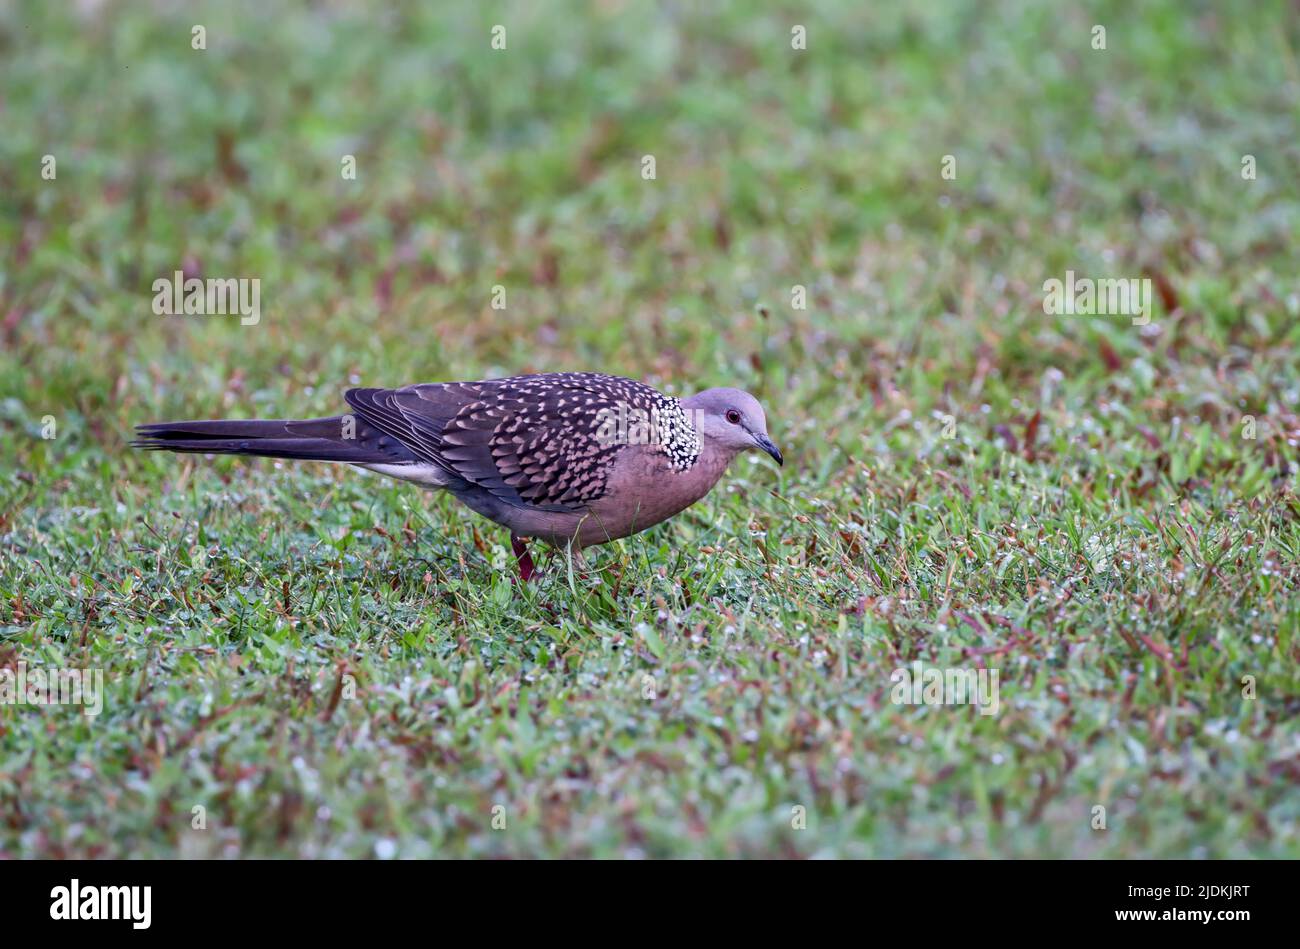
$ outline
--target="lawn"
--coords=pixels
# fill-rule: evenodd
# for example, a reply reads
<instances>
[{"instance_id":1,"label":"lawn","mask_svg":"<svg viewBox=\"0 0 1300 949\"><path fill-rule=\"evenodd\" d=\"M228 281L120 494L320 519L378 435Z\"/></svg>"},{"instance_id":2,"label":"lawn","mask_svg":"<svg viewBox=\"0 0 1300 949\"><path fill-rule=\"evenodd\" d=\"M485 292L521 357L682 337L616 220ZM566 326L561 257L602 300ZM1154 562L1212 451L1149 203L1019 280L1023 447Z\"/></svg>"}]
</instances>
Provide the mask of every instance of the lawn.
<instances>
[{"instance_id":1,"label":"lawn","mask_svg":"<svg viewBox=\"0 0 1300 949\"><path fill-rule=\"evenodd\" d=\"M0 856L387 857L1300 857L1300 407L1300 16L1289 2L774 4L527 3L421 4L73 3L0 5L0 666L103 670L103 709L0 705ZM590 368L640 378L674 394L733 384L760 398L786 466L745 456L705 501L651 531L588 552L585 576L546 554L538 583L516 585L507 533L442 496L341 466L132 452L134 424L178 418L337 415L345 388ZM152 282L175 273L261 281L261 318L154 314ZM893 672L914 665L999 672L999 708L895 703ZM1046 280L1148 278L1151 319L1044 312Z\"/></svg>"}]
</instances>

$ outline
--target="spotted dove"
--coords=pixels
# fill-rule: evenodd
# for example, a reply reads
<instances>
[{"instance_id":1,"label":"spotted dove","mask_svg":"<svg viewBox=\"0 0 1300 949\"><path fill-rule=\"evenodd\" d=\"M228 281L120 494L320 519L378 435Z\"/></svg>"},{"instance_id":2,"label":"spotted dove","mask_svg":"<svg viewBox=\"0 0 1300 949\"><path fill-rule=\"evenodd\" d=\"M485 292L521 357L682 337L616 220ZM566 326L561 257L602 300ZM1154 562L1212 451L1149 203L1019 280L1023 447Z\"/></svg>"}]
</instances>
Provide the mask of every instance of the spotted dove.
<instances>
[{"instance_id":1,"label":"spotted dove","mask_svg":"<svg viewBox=\"0 0 1300 949\"><path fill-rule=\"evenodd\" d=\"M735 388L712 388L680 401L632 379L594 373L552 373L473 382L417 384L395 389L355 388L345 393L351 414L307 420L209 420L139 425L133 447L196 453L231 454L348 463L389 476L448 491L468 507L509 529L523 580L534 571L523 538L535 538L576 549L628 536L666 520L708 494L737 453L758 448L781 464L783 456L767 435L764 410L752 396Z\"/></svg>"}]
</instances>

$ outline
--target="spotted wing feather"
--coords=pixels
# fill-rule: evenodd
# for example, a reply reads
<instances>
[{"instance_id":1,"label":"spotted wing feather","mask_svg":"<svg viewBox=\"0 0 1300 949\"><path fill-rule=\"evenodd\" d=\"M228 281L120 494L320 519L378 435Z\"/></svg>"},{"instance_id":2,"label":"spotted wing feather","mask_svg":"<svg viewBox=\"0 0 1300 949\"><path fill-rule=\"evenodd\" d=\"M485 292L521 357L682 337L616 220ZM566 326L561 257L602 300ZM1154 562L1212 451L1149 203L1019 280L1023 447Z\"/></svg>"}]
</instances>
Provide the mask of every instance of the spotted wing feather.
<instances>
[{"instance_id":1,"label":"spotted wing feather","mask_svg":"<svg viewBox=\"0 0 1300 949\"><path fill-rule=\"evenodd\" d=\"M668 444L675 464L689 466L698 450L698 439L693 430L686 431L679 404L646 385L629 379L590 373L559 373L517 377L476 383L422 384L393 390L355 389L347 392L348 403L370 423L399 441L422 459L440 465L464 481L507 501L548 510L579 511L605 495L610 464L625 445L624 440L609 438L610 420L633 409L673 418L672 432L676 442Z\"/></svg>"}]
</instances>

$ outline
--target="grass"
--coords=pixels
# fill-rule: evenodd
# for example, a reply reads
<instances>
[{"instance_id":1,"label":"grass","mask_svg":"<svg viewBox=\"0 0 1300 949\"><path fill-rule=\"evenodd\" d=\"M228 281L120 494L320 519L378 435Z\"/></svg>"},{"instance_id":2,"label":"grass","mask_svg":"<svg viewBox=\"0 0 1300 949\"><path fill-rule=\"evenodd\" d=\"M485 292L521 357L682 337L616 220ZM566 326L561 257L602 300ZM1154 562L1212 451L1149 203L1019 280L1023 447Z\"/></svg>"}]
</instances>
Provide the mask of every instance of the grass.
<instances>
[{"instance_id":1,"label":"grass","mask_svg":"<svg viewBox=\"0 0 1300 949\"><path fill-rule=\"evenodd\" d=\"M39 4L0 9L0 664L103 669L105 711L0 706L0 856L703 856L1294 857L1300 855L1300 621L1297 477L1300 28L1290 4L1185 2L926 4L908 11L839 3L662 7L616 2L347 10L305 3L268 16L256 4ZM540 584L515 587L505 532L441 497L347 468L136 454L124 446L134 423L173 418L336 414L345 388L591 367L643 378L672 392L732 383L763 400L786 468L743 458L713 495L666 525L590 553L586 579L551 556ZM1151 321L1044 314L1042 285L1070 270L1093 277L1151 277L1159 293ZM181 267L193 274L261 279L263 318L154 316L151 282ZM913 662L1000 671L1000 711L893 704L890 673ZM807 26L807 50L791 50L792 25ZM507 26L507 49L490 49L492 25ZM206 26L207 50L191 49L192 24ZM1092 25L1107 26L1107 49L1092 49Z\"/></svg>"}]
</instances>

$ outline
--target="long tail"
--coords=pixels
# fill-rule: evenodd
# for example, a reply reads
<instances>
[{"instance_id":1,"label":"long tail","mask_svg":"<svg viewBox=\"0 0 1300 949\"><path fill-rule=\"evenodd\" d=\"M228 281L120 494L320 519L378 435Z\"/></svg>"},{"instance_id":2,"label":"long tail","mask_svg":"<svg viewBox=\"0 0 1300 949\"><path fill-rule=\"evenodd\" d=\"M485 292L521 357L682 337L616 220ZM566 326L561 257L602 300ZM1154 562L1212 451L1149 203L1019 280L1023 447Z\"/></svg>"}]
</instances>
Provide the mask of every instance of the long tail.
<instances>
[{"instance_id":1,"label":"long tail","mask_svg":"<svg viewBox=\"0 0 1300 949\"><path fill-rule=\"evenodd\" d=\"M137 426L137 439L130 443L135 448L191 453L231 454L301 460L330 461L358 464L399 464L416 460L415 456L393 439L385 436L353 415L304 420L202 420L156 423Z\"/></svg>"}]
</instances>

